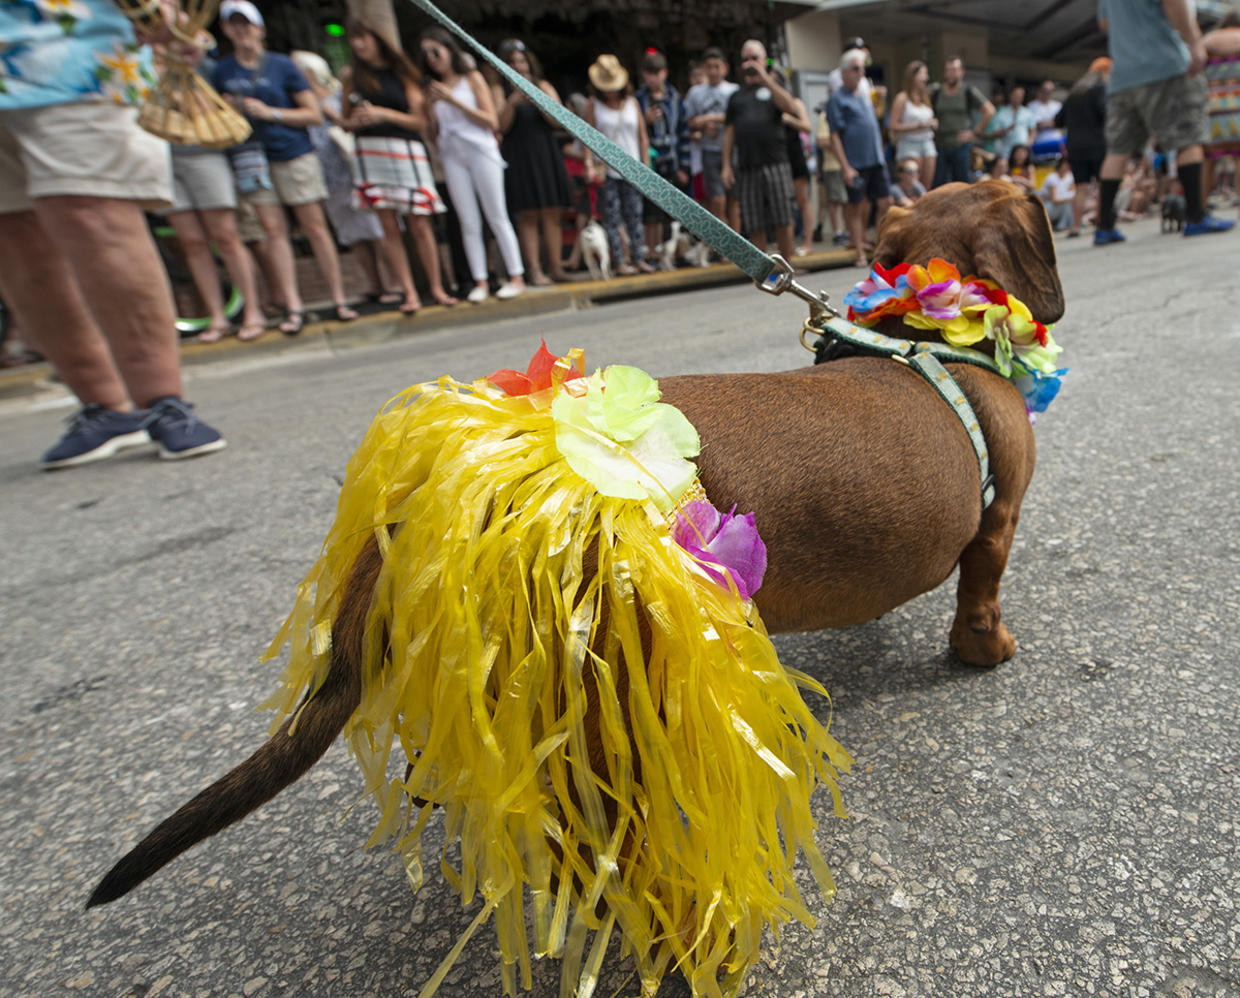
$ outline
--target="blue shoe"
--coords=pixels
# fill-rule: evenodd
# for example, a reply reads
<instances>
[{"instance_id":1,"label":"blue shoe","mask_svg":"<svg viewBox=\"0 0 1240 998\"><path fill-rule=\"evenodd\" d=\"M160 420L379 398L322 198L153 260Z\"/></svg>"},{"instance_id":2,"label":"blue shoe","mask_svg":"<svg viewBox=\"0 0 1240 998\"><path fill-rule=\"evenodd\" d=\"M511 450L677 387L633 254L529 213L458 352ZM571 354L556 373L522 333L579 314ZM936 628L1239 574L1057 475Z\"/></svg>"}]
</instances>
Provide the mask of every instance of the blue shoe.
<instances>
[{"instance_id":1,"label":"blue shoe","mask_svg":"<svg viewBox=\"0 0 1240 998\"><path fill-rule=\"evenodd\" d=\"M143 445L151 441L144 423L146 414L139 412L120 412L89 403L69 419L69 428L59 442L42 457L42 467L47 470L69 467L108 458L125 449Z\"/></svg>"},{"instance_id":2,"label":"blue shoe","mask_svg":"<svg viewBox=\"0 0 1240 998\"><path fill-rule=\"evenodd\" d=\"M1094 236L1094 245L1106 245L1114 243L1126 242L1126 237L1117 229L1096 229Z\"/></svg>"},{"instance_id":3,"label":"blue shoe","mask_svg":"<svg viewBox=\"0 0 1240 998\"><path fill-rule=\"evenodd\" d=\"M175 397L169 396L156 401L145 414L145 427L159 448L159 458L171 460L200 456L223 449L227 444L217 431L197 418L193 413L193 406Z\"/></svg>"},{"instance_id":4,"label":"blue shoe","mask_svg":"<svg viewBox=\"0 0 1240 998\"><path fill-rule=\"evenodd\" d=\"M1216 218L1207 213L1199 222L1186 222L1183 233L1185 237L1211 233L1224 232L1234 228L1235 222L1231 220L1225 220Z\"/></svg>"}]
</instances>

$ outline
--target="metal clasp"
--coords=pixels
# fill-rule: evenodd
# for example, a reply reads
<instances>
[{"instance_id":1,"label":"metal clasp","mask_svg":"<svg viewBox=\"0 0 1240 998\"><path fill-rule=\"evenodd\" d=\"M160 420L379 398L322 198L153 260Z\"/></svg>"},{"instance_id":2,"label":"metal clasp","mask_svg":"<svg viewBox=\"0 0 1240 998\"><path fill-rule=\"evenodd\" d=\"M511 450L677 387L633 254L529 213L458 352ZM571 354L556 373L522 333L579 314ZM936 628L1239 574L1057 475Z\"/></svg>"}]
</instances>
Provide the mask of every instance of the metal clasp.
<instances>
[{"instance_id":1,"label":"metal clasp","mask_svg":"<svg viewBox=\"0 0 1240 998\"><path fill-rule=\"evenodd\" d=\"M790 291L810 305L811 319L815 319L821 316L838 317L842 314L830 304L829 295L823 290L816 294L794 280L794 269L790 263L779 254L771 254L769 258L775 265L776 269L762 281L755 281L755 285L763 292L776 296Z\"/></svg>"}]
</instances>

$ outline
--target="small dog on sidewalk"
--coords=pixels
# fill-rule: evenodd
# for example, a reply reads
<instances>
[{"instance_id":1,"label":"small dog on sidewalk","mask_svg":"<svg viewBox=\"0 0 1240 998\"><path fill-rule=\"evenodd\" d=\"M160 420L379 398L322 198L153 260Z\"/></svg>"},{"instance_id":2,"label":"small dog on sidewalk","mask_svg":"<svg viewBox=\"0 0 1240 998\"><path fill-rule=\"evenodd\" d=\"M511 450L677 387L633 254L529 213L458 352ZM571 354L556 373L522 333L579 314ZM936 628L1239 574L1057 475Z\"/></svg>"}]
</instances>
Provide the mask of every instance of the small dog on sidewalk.
<instances>
[{"instance_id":1,"label":"small dog on sidewalk","mask_svg":"<svg viewBox=\"0 0 1240 998\"><path fill-rule=\"evenodd\" d=\"M579 233L578 238L581 248L582 257L592 280L611 280L612 274L610 252L606 232L598 221L592 219Z\"/></svg>"}]
</instances>

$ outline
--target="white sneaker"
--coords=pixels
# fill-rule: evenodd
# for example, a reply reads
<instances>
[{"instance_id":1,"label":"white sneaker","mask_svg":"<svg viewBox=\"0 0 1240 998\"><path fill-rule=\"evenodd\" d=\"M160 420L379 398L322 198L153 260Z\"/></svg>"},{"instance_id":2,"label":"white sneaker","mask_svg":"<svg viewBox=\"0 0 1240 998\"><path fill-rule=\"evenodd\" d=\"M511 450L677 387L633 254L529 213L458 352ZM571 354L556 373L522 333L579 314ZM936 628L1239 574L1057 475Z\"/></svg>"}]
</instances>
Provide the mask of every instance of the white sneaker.
<instances>
[{"instance_id":1,"label":"white sneaker","mask_svg":"<svg viewBox=\"0 0 1240 998\"><path fill-rule=\"evenodd\" d=\"M483 302L488 296L488 289L482 285L476 285L467 296L467 301L473 304L477 304Z\"/></svg>"},{"instance_id":2,"label":"white sneaker","mask_svg":"<svg viewBox=\"0 0 1240 998\"><path fill-rule=\"evenodd\" d=\"M504 300L516 297L523 293L525 289L514 285L509 282L503 282L497 291L495 296L497 299Z\"/></svg>"}]
</instances>

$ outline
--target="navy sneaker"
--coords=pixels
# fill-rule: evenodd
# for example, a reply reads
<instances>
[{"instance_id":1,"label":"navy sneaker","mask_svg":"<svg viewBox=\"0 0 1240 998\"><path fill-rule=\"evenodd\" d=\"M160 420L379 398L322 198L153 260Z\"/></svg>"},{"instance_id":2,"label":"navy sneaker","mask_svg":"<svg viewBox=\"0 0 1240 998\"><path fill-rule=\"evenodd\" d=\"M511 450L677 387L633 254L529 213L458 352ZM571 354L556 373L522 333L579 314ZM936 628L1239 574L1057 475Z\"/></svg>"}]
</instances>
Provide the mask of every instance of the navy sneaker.
<instances>
[{"instance_id":1,"label":"navy sneaker","mask_svg":"<svg viewBox=\"0 0 1240 998\"><path fill-rule=\"evenodd\" d=\"M193 406L176 397L169 396L155 401L145 415L145 425L151 437L159 447L159 458L171 460L200 456L220 450L226 446L226 442L218 432L193 414Z\"/></svg>"},{"instance_id":2,"label":"navy sneaker","mask_svg":"<svg viewBox=\"0 0 1240 998\"><path fill-rule=\"evenodd\" d=\"M1095 229L1094 240L1094 245L1106 245L1115 243L1126 242L1126 237L1117 229L1099 229Z\"/></svg>"},{"instance_id":3,"label":"navy sneaker","mask_svg":"<svg viewBox=\"0 0 1240 998\"><path fill-rule=\"evenodd\" d=\"M150 437L145 426L145 412L120 412L89 403L69 419L69 428L59 442L42 456L42 468L51 470L83 464L111 457L122 450L150 443Z\"/></svg>"},{"instance_id":4,"label":"navy sneaker","mask_svg":"<svg viewBox=\"0 0 1240 998\"><path fill-rule=\"evenodd\" d=\"M1186 222L1183 233L1185 237L1211 233L1224 232L1234 228L1235 222L1231 220L1225 220L1216 218L1207 213L1199 222Z\"/></svg>"}]
</instances>

